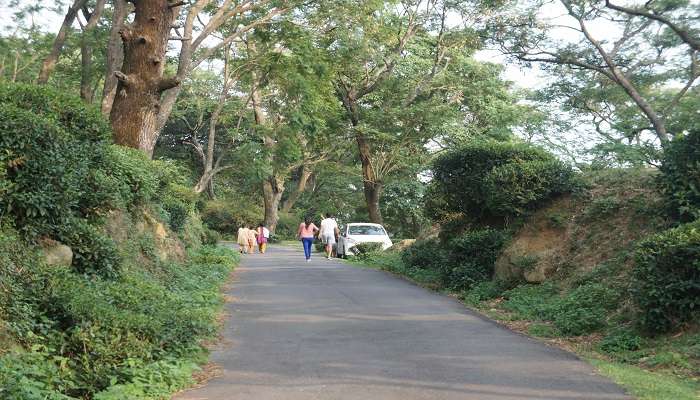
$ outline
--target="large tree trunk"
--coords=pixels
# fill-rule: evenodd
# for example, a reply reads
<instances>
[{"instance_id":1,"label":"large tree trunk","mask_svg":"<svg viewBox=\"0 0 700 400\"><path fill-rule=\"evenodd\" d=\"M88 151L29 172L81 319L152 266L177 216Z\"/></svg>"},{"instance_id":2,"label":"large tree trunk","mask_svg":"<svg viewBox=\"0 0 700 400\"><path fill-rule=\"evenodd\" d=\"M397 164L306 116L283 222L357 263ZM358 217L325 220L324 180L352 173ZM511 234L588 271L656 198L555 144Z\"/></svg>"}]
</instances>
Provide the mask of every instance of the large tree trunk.
<instances>
[{"instance_id":1,"label":"large tree trunk","mask_svg":"<svg viewBox=\"0 0 700 400\"><path fill-rule=\"evenodd\" d=\"M294 190L284 202L281 209L282 213L289 213L302 194L306 189L307 184L313 172L307 165L302 165L301 172L297 184Z\"/></svg>"},{"instance_id":2,"label":"large tree trunk","mask_svg":"<svg viewBox=\"0 0 700 400\"><path fill-rule=\"evenodd\" d=\"M279 214L278 212L281 199L284 192L284 180L273 176L264 180L263 185L263 196L265 212L264 223L267 228L274 234L279 218Z\"/></svg>"},{"instance_id":3,"label":"large tree trunk","mask_svg":"<svg viewBox=\"0 0 700 400\"><path fill-rule=\"evenodd\" d=\"M371 148L365 136L356 129L355 135L362 168L364 193L369 215L370 222L381 224L383 221L379 205L381 193L383 185L376 174L371 162Z\"/></svg>"},{"instance_id":4,"label":"large tree trunk","mask_svg":"<svg viewBox=\"0 0 700 400\"><path fill-rule=\"evenodd\" d=\"M123 63L124 55L124 49L120 33L128 13L128 6L125 0L113 0L113 10L112 23L107 51L105 74L101 105L101 112L106 116L110 115L116 92L118 80L115 74Z\"/></svg>"},{"instance_id":5,"label":"large tree trunk","mask_svg":"<svg viewBox=\"0 0 700 400\"><path fill-rule=\"evenodd\" d=\"M265 211L264 222L265 226L274 234L279 218L278 212L281 199L284 192L284 178L278 175L273 171L272 175L264 179L263 184L263 198ZM251 94L251 98L256 126L264 126L267 122L267 116L262 108L262 98L260 90L260 81L255 71L251 71L253 85ZM274 148L276 144L273 138L266 136L263 138L264 144L268 151L268 159L269 165L273 165L274 161ZM247 47L251 53L255 55L255 48L254 43L250 42Z\"/></svg>"},{"instance_id":6,"label":"large tree trunk","mask_svg":"<svg viewBox=\"0 0 700 400\"><path fill-rule=\"evenodd\" d=\"M121 72L115 72L119 82L110 117L114 135L115 143L139 149L152 156L157 136L157 119L161 95L164 91L179 85L179 80L174 78L164 78L163 75L169 34L180 6L172 7L167 0L132 0L135 6L135 19L131 26L124 26L120 32L124 46L124 60Z\"/></svg>"},{"instance_id":7,"label":"large tree trunk","mask_svg":"<svg viewBox=\"0 0 700 400\"><path fill-rule=\"evenodd\" d=\"M40 84L46 84L57 63L68 35L70 29L81 8L86 4L87 0L75 0L69 8L59 31L54 41L51 51L44 60L37 81Z\"/></svg>"},{"instance_id":8,"label":"large tree trunk","mask_svg":"<svg viewBox=\"0 0 700 400\"><path fill-rule=\"evenodd\" d=\"M379 206L381 193L383 187L382 183L364 181L364 191L365 199L367 204L370 222L379 224L383 224L383 220Z\"/></svg>"}]
</instances>

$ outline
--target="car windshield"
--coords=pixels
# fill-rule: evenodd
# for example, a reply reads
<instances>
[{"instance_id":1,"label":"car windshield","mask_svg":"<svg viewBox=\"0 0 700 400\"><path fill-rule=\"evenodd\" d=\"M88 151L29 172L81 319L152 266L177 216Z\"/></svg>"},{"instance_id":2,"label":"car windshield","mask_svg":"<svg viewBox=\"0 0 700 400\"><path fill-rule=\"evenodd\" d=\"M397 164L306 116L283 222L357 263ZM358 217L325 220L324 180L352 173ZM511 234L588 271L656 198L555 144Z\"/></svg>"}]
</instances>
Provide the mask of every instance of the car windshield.
<instances>
[{"instance_id":1,"label":"car windshield","mask_svg":"<svg viewBox=\"0 0 700 400\"><path fill-rule=\"evenodd\" d=\"M348 234L351 235L386 235L386 234L383 228L379 226L365 225L357 225L353 226L348 226Z\"/></svg>"}]
</instances>

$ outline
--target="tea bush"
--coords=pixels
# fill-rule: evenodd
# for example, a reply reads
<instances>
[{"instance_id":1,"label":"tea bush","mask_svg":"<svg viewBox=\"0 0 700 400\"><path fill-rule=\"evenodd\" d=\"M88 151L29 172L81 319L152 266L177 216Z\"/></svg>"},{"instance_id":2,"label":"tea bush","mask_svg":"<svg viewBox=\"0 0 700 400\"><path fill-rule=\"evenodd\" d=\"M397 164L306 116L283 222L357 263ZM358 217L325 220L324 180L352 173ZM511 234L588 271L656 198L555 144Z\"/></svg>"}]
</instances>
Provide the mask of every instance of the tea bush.
<instances>
[{"instance_id":1,"label":"tea bush","mask_svg":"<svg viewBox=\"0 0 700 400\"><path fill-rule=\"evenodd\" d=\"M669 203L672 214L681 220L687 222L700 218L700 131L694 130L687 135L676 137L665 151L660 170L662 174L660 179L661 187Z\"/></svg>"},{"instance_id":2,"label":"tea bush","mask_svg":"<svg viewBox=\"0 0 700 400\"><path fill-rule=\"evenodd\" d=\"M221 302L219 288L238 258L226 249L200 249L201 240L208 233L195 210L196 196L173 163L149 160L142 152L108 144L111 134L99 111L85 106L81 100L48 89L24 85L0 85L0 197L0 337L2 344L11 343L11 349L0 348L0 398L25 399L89 399L111 387L101 398L150 398L164 395L188 382L195 358L201 353L200 341L216 332L215 313ZM193 251L186 262L168 264L158 260L153 235L131 226L121 228L128 233L117 245L102 225L106 215L112 210L129 215L119 220L126 224L150 214L162 214ZM36 244L50 239L58 240L73 249L73 266L45 266ZM109 233L119 232L119 228L110 228Z\"/></svg>"},{"instance_id":3,"label":"tea bush","mask_svg":"<svg viewBox=\"0 0 700 400\"><path fill-rule=\"evenodd\" d=\"M488 222L521 215L532 209L536 208L552 197L570 190L574 187L572 170L543 149L521 142L502 142L491 140L473 142L458 149L445 153L436 159L433 165L433 180L428 191L426 207L429 215L434 219L440 220L449 213L460 213L474 221L484 221Z\"/></svg>"},{"instance_id":4,"label":"tea bush","mask_svg":"<svg viewBox=\"0 0 700 400\"><path fill-rule=\"evenodd\" d=\"M454 290L462 290L467 289L479 282L490 280L493 275L495 262L500 254L507 237L502 231L491 229L482 229L467 232L458 237L451 240L447 243L446 249L448 253L447 262L440 266L443 285Z\"/></svg>"},{"instance_id":5,"label":"tea bush","mask_svg":"<svg viewBox=\"0 0 700 400\"><path fill-rule=\"evenodd\" d=\"M218 199L209 201L205 203L201 213L203 222L211 228L216 230L221 233L235 235L240 227L246 224L250 224L251 226L255 226L263 220L263 217L257 209L253 209L233 200ZM297 222L294 228L294 235L296 233Z\"/></svg>"},{"instance_id":6,"label":"tea bush","mask_svg":"<svg viewBox=\"0 0 700 400\"><path fill-rule=\"evenodd\" d=\"M424 269L438 269L446 260L446 255L437 239L429 239L427 240L421 240L417 241L412 245L406 248L401 254L403 262L406 266L414 267Z\"/></svg>"},{"instance_id":7,"label":"tea bush","mask_svg":"<svg viewBox=\"0 0 700 400\"><path fill-rule=\"evenodd\" d=\"M606 326L606 319L610 311L616 308L620 293L600 283L591 283L576 288L567 293L567 295L550 305L545 314L563 334L577 336L592 333Z\"/></svg>"},{"instance_id":8,"label":"tea bush","mask_svg":"<svg viewBox=\"0 0 700 400\"><path fill-rule=\"evenodd\" d=\"M177 383L187 381L177 369L170 371L168 365L186 362L200 352L199 341L216 333L215 313L222 301L218 290L238 258L232 251L219 248L205 249L193 254L189 263L159 265L157 271L150 272L140 268L126 267L116 279L95 279L77 274L67 268L45 268L39 263L21 265L28 272L25 277L15 278L8 297L18 296L14 303L23 303L34 315L24 319L25 330L13 329L19 341L32 350L0 355L0 389L0 397L19 398L90 398L101 391L115 385L145 388L166 384L171 374ZM3 318L16 319L2 304ZM0 279L5 282L7 268L2 268ZM149 375L152 382L142 381L144 374ZM155 365L159 366L160 372L153 370ZM9 382L24 382L21 386Z\"/></svg>"},{"instance_id":9,"label":"tea bush","mask_svg":"<svg viewBox=\"0 0 700 400\"><path fill-rule=\"evenodd\" d=\"M504 299L503 307L507 310L514 312L518 318L534 320L550 320L551 316L551 304L559 298L559 288L551 282L547 282L537 285L522 285L510 290L503 292Z\"/></svg>"},{"instance_id":10,"label":"tea bush","mask_svg":"<svg viewBox=\"0 0 700 400\"><path fill-rule=\"evenodd\" d=\"M367 243L360 243L355 246L361 255L362 254L369 254L378 253L382 251L383 249L382 243L375 243L369 242Z\"/></svg>"},{"instance_id":11,"label":"tea bush","mask_svg":"<svg viewBox=\"0 0 700 400\"><path fill-rule=\"evenodd\" d=\"M639 350L643 344L643 339L638 334L631 330L626 328L615 328L610 331L601 341L598 346L604 352L613 354L618 353Z\"/></svg>"},{"instance_id":12,"label":"tea bush","mask_svg":"<svg viewBox=\"0 0 700 400\"><path fill-rule=\"evenodd\" d=\"M700 307L700 221L680 226L653 236L640 243L635 253L635 264L631 292L639 311L639 320L643 329L651 334L663 333L678 327L682 323L697 318Z\"/></svg>"}]
</instances>

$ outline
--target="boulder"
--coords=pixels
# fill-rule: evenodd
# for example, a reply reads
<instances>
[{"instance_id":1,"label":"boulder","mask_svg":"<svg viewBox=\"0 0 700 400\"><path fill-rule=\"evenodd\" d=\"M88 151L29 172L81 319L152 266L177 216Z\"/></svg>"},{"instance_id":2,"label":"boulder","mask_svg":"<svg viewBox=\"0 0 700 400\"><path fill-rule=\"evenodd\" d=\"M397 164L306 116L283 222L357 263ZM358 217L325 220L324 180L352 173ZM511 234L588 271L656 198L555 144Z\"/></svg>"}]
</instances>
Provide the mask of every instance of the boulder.
<instances>
[{"instance_id":1,"label":"boulder","mask_svg":"<svg viewBox=\"0 0 700 400\"><path fill-rule=\"evenodd\" d=\"M71 266L73 257L73 252L70 247L55 241L45 242L42 245L45 262L49 265L56 266L60 265L65 266Z\"/></svg>"}]
</instances>

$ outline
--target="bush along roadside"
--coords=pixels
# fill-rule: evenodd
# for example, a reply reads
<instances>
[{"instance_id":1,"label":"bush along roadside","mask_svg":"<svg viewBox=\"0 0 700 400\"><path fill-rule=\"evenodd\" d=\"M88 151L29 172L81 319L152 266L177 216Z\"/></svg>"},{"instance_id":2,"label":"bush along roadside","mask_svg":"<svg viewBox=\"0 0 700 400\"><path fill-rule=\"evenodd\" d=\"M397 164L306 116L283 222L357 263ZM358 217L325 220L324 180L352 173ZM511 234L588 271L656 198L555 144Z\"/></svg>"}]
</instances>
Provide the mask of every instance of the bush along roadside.
<instances>
[{"instance_id":1,"label":"bush along roadside","mask_svg":"<svg viewBox=\"0 0 700 400\"><path fill-rule=\"evenodd\" d=\"M4 251L7 245L21 252L2 262L2 282L9 282L2 294L8 305L0 316L6 335L11 338L10 350L0 356L0 397L11 399L69 399L76 398L115 399L164 398L174 391L190 384L192 374L205 355L201 341L214 336L217 330L216 317L222 304L221 287L237 261L236 253L222 248L204 247L192 252L186 263L157 264L152 272L135 266L125 266L117 279L92 279L73 272L67 267L47 266L15 237L6 227L2 233ZM15 276L11 281L4 280L7 276ZM22 271L21 275L12 274L18 270Z\"/></svg>"},{"instance_id":2,"label":"bush along roadside","mask_svg":"<svg viewBox=\"0 0 700 400\"><path fill-rule=\"evenodd\" d=\"M191 383L193 372L206 353L201 342L216 335L216 315L222 304L220 290L239 258L227 249L203 246L218 239L202 222L196 208L197 196L175 163L149 159L139 151L109 144L110 129L97 110L84 105L82 101L44 87L1 84L0 91L0 167L0 399L147 399L166 398L174 391Z\"/></svg>"}]
</instances>

